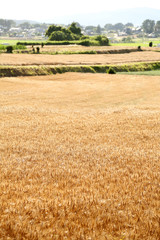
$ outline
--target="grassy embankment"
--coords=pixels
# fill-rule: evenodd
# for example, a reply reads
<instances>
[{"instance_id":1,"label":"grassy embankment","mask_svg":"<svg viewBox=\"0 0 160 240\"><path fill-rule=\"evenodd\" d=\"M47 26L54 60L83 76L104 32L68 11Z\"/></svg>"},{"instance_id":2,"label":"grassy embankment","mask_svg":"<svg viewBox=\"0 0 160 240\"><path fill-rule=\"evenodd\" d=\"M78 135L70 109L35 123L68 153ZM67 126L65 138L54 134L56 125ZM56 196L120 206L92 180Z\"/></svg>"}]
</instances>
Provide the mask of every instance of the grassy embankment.
<instances>
[{"instance_id":1,"label":"grassy embankment","mask_svg":"<svg viewBox=\"0 0 160 240\"><path fill-rule=\"evenodd\" d=\"M154 73L159 75L159 70L154 72L153 70L155 70L160 69L160 63L158 62L156 63L147 63L131 64L119 65L111 65L113 66L107 65L103 66L98 65L86 66L0 66L0 77L21 76L27 76L44 75L48 75L60 73L71 72L101 73L106 73L111 66L116 72L122 72L127 74L131 74L131 72L139 72L150 71L146 73L149 74L147 75Z\"/></svg>"}]
</instances>

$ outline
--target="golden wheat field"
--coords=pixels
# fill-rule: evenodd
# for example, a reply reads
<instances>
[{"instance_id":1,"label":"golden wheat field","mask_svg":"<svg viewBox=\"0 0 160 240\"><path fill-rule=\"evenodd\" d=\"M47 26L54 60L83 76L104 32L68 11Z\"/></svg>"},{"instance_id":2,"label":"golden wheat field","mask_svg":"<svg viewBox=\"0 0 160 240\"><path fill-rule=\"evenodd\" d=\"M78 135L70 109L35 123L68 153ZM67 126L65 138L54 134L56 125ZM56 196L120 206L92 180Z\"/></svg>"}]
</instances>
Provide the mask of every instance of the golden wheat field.
<instances>
[{"instance_id":1,"label":"golden wheat field","mask_svg":"<svg viewBox=\"0 0 160 240\"><path fill-rule=\"evenodd\" d=\"M89 65L122 64L130 63L145 62L151 62L160 61L160 52L147 51L144 51L140 52L133 52L125 54L90 54L62 55L58 55L36 54L1 54L0 57L0 65Z\"/></svg>"},{"instance_id":2,"label":"golden wheat field","mask_svg":"<svg viewBox=\"0 0 160 240\"><path fill-rule=\"evenodd\" d=\"M9 240L20 240L24 239L35 240L65 239L78 240L121 240L160 240L160 104L160 77L94 74L67 73L62 75L34 77L0 78L0 239Z\"/></svg>"}]
</instances>

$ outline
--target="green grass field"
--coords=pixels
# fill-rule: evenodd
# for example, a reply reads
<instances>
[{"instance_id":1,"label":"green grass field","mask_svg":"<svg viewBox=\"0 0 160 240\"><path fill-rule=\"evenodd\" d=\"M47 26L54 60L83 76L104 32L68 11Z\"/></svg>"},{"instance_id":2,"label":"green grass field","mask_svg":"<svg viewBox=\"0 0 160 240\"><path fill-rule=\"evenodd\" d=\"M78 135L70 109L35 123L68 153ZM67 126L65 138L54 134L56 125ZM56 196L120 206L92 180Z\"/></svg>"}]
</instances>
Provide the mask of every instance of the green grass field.
<instances>
[{"instance_id":1,"label":"green grass field","mask_svg":"<svg viewBox=\"0 0 160 240\"><path fill-rule=\"evenodd\" d=\"M7 44L6 43L10 45L16 45L18 41L19 42L24 42L25 41L34 43L32 42L44 42L41 40L18 40L4 39L0 39L0 44L5 44L3 43Z\"/></svg>"},{"instance_id":2,"label":"green grass field","mask_svg":"<svg viewBox=\"0 0 160 240\"><path fill-rule=\"evenodd\" d=\"M143 39L137 38L138 39L133 39L134 42L132 43L121 43L123 42L117 43L111 43L112 46L125 46L136 47L140 46L143 47L147 47L149 46L149 42L153 42L153 46L157 46L157 44L160 44L160 38L153 38L155 39L151 38L147 38Z\"/></svg>"},{"instance_id":3,"label":"green grass field","mask_svg":"<svg viewBox=\"0 0 160 240\"><path fill-rule=\"evenodd\" d=\"M133 72L118 72L117 74L133 75L141 75L156 76L160 76L160 70L155 70L151 71L147 71Z\"/></svg>"},{"instance_id":4,"label":"green grass field","mask_svg":"<svg viewBox=\"0 0 160 240\"><path fill-rule=\"evenodd\" d=\"M153 46L157 46L157 44L160 44L160 38L146 38L142 39L138 38L137 39L133 39L134 42L132 43L121 43L123 42L117 43L112 43L111 41L111 45L114 46L125 46L136 47L138 46L147 47L149 46L149 42L153 41ZM6 39L0 39L0 44L7 43L10 45L16 45L17 42L24 42L24 40L20 40L16 39L18 40ZM28 42L43 42L43 40L38 40L32 39L34 40L25 40Z\"/></svg>"},{"instance_id":5,"label":"green grass field","mask_svg":"<svg viewBox=\"0 0 160 240\"><path fill-rule=\"evenodd\" d=\"M4 39L0 39L0 44L5 44L3 43L11 45L16 45L17 41L18 40L12 40Z\"/></svg>"}]
</instances>

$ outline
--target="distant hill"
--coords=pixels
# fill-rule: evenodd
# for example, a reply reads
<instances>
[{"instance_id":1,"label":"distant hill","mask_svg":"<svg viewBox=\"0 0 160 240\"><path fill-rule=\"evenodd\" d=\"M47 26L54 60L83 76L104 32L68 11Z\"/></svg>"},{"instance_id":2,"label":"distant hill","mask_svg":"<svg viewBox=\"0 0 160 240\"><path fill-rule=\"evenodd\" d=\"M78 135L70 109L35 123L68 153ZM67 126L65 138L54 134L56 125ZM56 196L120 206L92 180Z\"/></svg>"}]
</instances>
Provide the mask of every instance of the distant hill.
<instances>
[{"instance_id":1,"label":"distant hill","mask_svg":"<svg viewBox=\"0 0 160 240\"><path fill-rule=\"evenodd\" d=\"M103 26L108 23L114 24L120 22L124 24L131 22L136 26L140 26L144 20L148 19L155 20L155 21L160 20L160 9L146 8L130 8L132 9L117 10L113 11L109 11L93 13L73 15L67 15L59 17L54 17L54 19L43 20L47 23L64 24L68 24L74 21L78 22L82 25L86 26L87 25L93 25L95 26L99 24Z\"/></svg>"},{"instance_id":2,"label":"distant hill","mask_svg":"<svg viewBox=\"0 0 160 240\"><path fill-rule=\"evenodd\" d=\"M72 23L73 21L78 22L82 25L86 26L89 25L97 26L99 24L103 27L104 25L108 23L115 24L119 22L125 24L129 22L133 23L136 26L140 26L144 20L148 19L155 20L155 21L160 20L160 9L148 8L131 8L129 9L124 9L112 11L108 11L91 13L83 13L75 15L74 14L72 15L56 16L52 19L37 19L37 21L27 20L13 20L17 23L15 24L20 24L25 22L29 22L31 24L35 24L39 22L43 23L58 24L64 24L66 25Z\"/></svg>"}]
</instances>

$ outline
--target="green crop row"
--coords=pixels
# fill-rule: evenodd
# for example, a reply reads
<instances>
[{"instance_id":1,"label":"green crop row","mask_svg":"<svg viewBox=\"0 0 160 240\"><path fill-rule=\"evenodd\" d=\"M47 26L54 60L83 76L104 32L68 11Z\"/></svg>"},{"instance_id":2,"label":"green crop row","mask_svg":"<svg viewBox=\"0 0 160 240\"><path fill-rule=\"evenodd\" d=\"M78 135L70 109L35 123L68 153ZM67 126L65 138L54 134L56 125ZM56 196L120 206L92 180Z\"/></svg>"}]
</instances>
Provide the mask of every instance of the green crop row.
<instances>
[{"instance_id":1,"label":"green crop row","mask_svg":"<svg viewBox=\"0 0 160 240\"><path fill-rule=\"evenodd\" d=\"M26 49L26 46L25 45L10 45L11 46L12 46L13 50L24 49ZM8 45L4 45L0 44L0 52L1 50L5 51L9 45Z\"/></svg>"}]
</instances>

